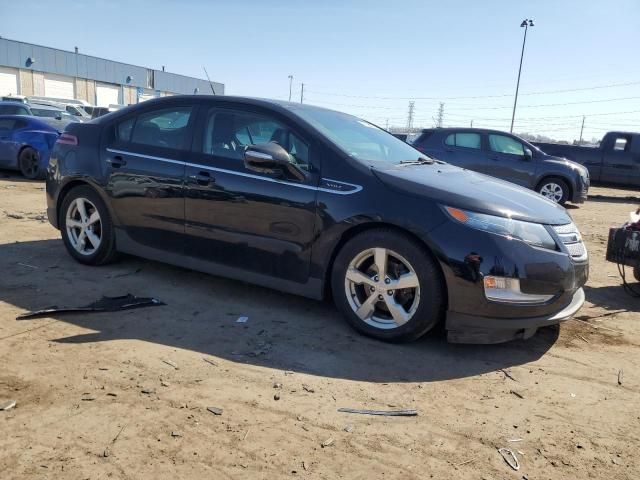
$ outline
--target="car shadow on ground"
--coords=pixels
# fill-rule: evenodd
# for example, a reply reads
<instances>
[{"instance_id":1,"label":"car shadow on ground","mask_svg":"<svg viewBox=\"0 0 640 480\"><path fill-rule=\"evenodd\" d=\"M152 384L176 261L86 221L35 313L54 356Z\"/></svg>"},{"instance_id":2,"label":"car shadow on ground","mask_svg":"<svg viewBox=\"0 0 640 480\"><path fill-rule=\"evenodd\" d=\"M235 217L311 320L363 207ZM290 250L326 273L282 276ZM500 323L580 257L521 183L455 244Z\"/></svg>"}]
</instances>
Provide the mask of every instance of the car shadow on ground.
<instances>
[{"instance_id":1,"label":"car shadow on ground","mask_svg":"<svg viewBox=\"0 0 640 480\"><path fill-rule=\"evenodd\" d=\"M589 195L588 199L587 201L591 203L625 203L640 204L640 197L636 195L620 196L596 195Z\"/></svg>"},{"instance_id":2,"label":"car shadow on ground","mask_svg":"<svg viewBox=\"0 0 640 480\"><path fill-rule=\"evenodd\" d=\"M86 267L72 260L59 239L0 244L0 301L15 306L15 314L54 305L79 306L90 303L105 295L114 296L128 293L161 299L167 305L112 313L98 313L51 316L56 319L88 330L69 336L56 336L54 327L48 327L47 341L74 344L133 339L184 349L237 362L328 377L375 382L425 382L468 377L531 362L542 356L557 341L558 329L553 327L544 329L531 339L498 345L455 345L447 343L443 333L436 331L411 344L388 344L359 335L349 327L332 305L208 275L126 256L116 264L103 267ZM25 331L32 320L14 320L13 316L2 319L4 331ZM247 323L236 323L240 315L250 317Z\"/></svg>"},{"instance_id":3,"label":"car shadow on ground","mask_svg":"<svg viewBox=\"0 0 640 480\"><path fill-rule=\"evenodd\" d=\"M34 180L25 178L19 171L9 170L0 168L0 179L8 180L10 181L24 183L29 183L40 184L44 185L44 180Z\"/></svg>"}]
</instances>

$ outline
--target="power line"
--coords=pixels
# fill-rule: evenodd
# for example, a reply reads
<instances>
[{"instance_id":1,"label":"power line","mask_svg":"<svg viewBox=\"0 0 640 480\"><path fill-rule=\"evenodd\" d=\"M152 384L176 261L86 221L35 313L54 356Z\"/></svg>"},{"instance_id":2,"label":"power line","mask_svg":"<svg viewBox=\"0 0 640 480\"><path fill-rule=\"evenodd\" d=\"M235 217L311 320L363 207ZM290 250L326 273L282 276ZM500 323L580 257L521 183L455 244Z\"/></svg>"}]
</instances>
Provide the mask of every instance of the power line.
<instances>
[{"instance_id":1,"label":"power line","mask_svg":"<svg viewBox=\"0 0 640 480\"><path fill-rule=\"evenodd\" d=\"M320 95L335 96L349 98L378 99L395 100L407 100L411 99L418 100L445 100L468 99L492 98L511 97L514 95L509 93L493 95L455 96L425 97L381 96L374 96L356 95L328 92L323 92L315 90L307 90L311 93ZM574 92L581 91L585 91L608 88L623 87L627 86L640 85L640 81L617 83L578 88L566 89L562 89L521 93L518 95L537 95Z\"/></svg>"}]
</instances>

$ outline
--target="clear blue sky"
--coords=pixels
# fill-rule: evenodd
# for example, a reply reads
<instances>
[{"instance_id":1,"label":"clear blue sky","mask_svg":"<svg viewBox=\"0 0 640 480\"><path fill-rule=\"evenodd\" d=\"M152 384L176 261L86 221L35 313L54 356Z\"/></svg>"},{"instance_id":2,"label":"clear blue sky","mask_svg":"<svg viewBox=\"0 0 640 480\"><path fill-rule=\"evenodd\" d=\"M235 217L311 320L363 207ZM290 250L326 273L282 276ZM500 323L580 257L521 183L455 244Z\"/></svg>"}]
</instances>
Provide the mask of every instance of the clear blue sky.
<instances>
[{"instance_id":1,"label":"clear blue sky","mask_svg":"<svg viewBox=\"0 0 640 480\"><path fill-rule=\"evenodd\" d=\"M523 18L533 18L537 26L529 30L515 131L548 134L560 138L578 137L582 114L587 115L585 138L598 137L607 129L640 129L640 63L637 56L640 43L640 0L554 0L376 1L289 1L285 0L185 1L56 0L52 1L0 0L0 36L70 50L76 45L83 53L155 68L166 65L168 71L202 77L204 64L213 80L225 83L227 94L288 98L288 74L294 75L294 98L299 99L301 82L305 82L305 102L354 113L382 125L405 126L409 99L415 98L415 126L431 126L440 101L445 102L445 125L469 125L508 129L523 32L519 25ZM536 94L569 89L578 91ZM620 84L625 86L585 89Z\"/></svg>"}]
</instances>

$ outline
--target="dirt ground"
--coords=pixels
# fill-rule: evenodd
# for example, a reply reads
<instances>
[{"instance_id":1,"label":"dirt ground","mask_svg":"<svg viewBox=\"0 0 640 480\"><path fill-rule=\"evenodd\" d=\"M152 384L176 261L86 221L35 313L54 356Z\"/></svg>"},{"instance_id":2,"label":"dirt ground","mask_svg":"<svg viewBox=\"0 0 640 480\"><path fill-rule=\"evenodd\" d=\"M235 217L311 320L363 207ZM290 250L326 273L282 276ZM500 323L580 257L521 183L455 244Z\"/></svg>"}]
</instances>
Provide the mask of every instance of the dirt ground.
<instances>
[{"instance_id":1,"label":"dirt ground","mask_svg":"<svg viewBox=\"0 0 640 480\"><path fill-rule=\"evenodd\" d=\"M591 276L586 288L587 302L574 320L539 332L533 339L494 346L448 345L441 333L431 333L415 344L386 345L354 333L331 305L131 257L109 266L96 268L79 265L66 254L58 233L46 220L43 184L0 172L0 401L14 399L17 407L0 413L0 477L4 479L165 479L271 479L275 478L346 479L635 479L640 477L640 300L624 294L615 266L604 261L608 227L623 222L640 201L638 192L595 187L587 204L568 210L583 232L591 255ZM55 305L85 305L103 296L129 294L157 297L167 305L115 313L84 314L29 320L15 320L23 311ZM417 417L375 417L337 412L340 407L377 409L410 408L420 412ZM520 471L511 470L496 449L511 448L520 460ZM210 413L206 407L223 408L221 416ZM249 316L247 323L237 323L238 316Z\"/></svg>"}]
</instances>

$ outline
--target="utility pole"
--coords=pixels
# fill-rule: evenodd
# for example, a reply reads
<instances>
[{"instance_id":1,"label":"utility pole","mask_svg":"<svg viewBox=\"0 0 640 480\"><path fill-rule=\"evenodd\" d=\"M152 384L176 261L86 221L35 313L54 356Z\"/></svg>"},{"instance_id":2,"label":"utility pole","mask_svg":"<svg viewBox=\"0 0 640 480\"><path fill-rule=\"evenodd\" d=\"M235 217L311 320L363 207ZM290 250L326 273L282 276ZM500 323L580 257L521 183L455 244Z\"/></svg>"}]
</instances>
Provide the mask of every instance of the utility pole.
<instances>
[{"instance_id":1,"label":"utility pole","mask_svg":"<svg viewBox=\"0 0 640 480\"><path fill-rule=\"evenodd\" d=\"M292 85L293 77L292 75L288 75L289 83L289 102L291 101L292 93Z\"/></svg>"},{"instance_id":2,"label":"utility pole","mask_svg":"<svg viewBox=\"0 0 640 480\"><path fill-rule=\"evenodd\" d=\"M386 125L385 130L387 130L388 132L389 128L389 120L387 117L386 121Z\"/></svg>"},{"instance_id":3,"label":"utility pole","mask_svg":"<svg viewBox=\"0 0 640 480\"><path fill-rule=\"evenodd\" d=\"M440 105L438 110L438 114L437 118L436 125L438 128L442 128L443 124L444 116L444 105L446 105L442 102L440 102Z\"/></svg>"},{"instance_id":4,"label":"utility pole","mask_svg":"<svg viewBox=\"0 0 640 480\"><path fill-rule=\"evenodd\" d=\"M510 133L513 133L513 129L518 95L522 66L523 62L523 58L525 47L528 27L533 27L534 23L532 19L526 19L522 21L520 26L525 28L522 47L519 69L518 73L516 90L515 95L512 117L510 131Z\"/></svg>"},{"instance_id":5,"label":"utility pole","mask_svg":"<svg viewBox=\"0 0 640 480\"><path fill-rule=\"evenodd\" d=\"M302 83L301 86L301 92L300 101L301 105L303 103L304 95L304 83Z\"/></svg>"},{"instance_id":6,"label":"utility pole","mask_svg":"<svg viewBox=\"0 0 640 480\"><path fill-rule=\"evenodd\" d=\"M580 135L579 144L577 145L582 145L583 137L583 133L585 120L585 116L583 116L582 121L581 129L580 131Z\"/></svg>"},{"instance_id":7,"label":"utility pole","mask_svg":"<svg viewBox=\"0 0 640 480\"><path fill-rule=\"evenodd\" d=\"M408 109L407 126L407 133L411 133L410 132L413 127L414 114L415 102L410 100Z\"/></svg>"},{"instance_id":8,"label":"utility pole","mask_svg":"<svg viewBox=\"0 0 640 480\"><path fill-rule=\"evenodd\" d=\"M471 120L470 123L470 128L473 128L473 120Z\"/></svg>"}]
</instances>

